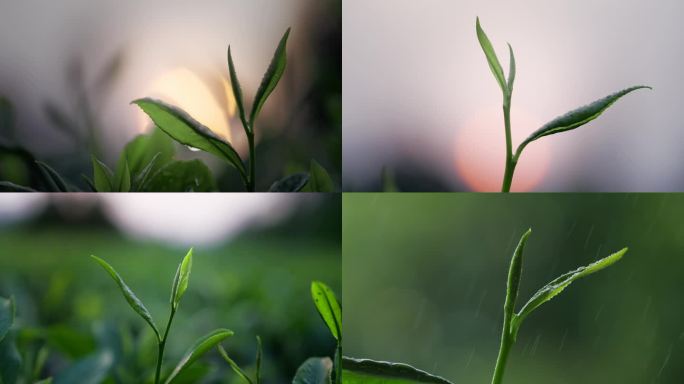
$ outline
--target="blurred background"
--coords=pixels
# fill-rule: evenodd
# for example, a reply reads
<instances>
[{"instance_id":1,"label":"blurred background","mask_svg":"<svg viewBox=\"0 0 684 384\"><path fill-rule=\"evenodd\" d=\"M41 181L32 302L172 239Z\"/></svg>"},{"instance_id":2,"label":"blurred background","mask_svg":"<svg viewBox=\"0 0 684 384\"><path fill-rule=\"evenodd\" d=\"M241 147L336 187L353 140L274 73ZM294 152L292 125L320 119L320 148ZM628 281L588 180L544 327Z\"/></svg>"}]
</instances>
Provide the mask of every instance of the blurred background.
<instances>
[{"instance_id":1,"label":"blurred background","mask_svg":"<svg viewBox=\"0 0 684 384\"><path fill-rule=\"evenodd\" d=\"M282 80L263 110L257 132L258 167L263 190L282 175L309 168L310 159L315 159L329 171L335 182L340 183L341 161L341 1L281 0L183 2L157 0L142 2L68 0L57 3L30 0L4 2L0 19L0 179L22 184L30 176L22 162L27 148L37 159L47 162L70 179L80 182L80 173L91 174L90 157L91 151L112 167L123 146L136 135L152 129L151 122L137 107L129 105L132 100L148 96L158 98L179 106L233 144L242 155L247 155L247 146L242 127L237 116L228 78L227 49L230 43L248 109L284 31L292 26L288 47L288 67ZM200 157L209 162L222 188L242 190L236 173L219 160L181 148L181 157Z\"/></svg>"},{"instance_id":2,"label":"blurred background","mask_svg":"<svg viewBox=\"0 0 684 384\"><path fill-rule=\"evenodd\" d=\"M393 169L401 191L438 191L449 190L500 191L505 155L505 138L501 108L502 96L476 38L475 20L478 15L508 73L508 42L512 44L517 61L517 76L512 105L513 138L515 145L552 118L628 86L643 84L654 86L655 90L635 93L620 101L596 121L576 131L541 139L526 148L516 171L513 191L680 191L684 189L684 155L678 146L684 139L680 116L682 75L679 64L684 57L684 47L680 42L684 27L678 18L684 11L684 3L678 0L663 0L654 2L611 0L593 1L562 0L558 1L529 0L519 1L433 0L418 2L407 0L350 0L343 2L344 152L344 190L379 190L382 166Z\"/></svg>"},{"instance_id":3,"label":"blurred background","mask_svg":"<svg viewBox=\"0 0 684 384\"><path fill-rule=\"evenodd\" d=\"M249 372L254 372L255 335L262 336L265 354L262 374L266 383L289 383L299 365L310 356L333 356L335 344L309 296L311 280L323 280L341 295L341 218L339 196L291 195L224 195L156 194L154 199L141 195L51 195L5 194L0 201L0 297L16 297L20 350L30 357L43 347L49 352L43 376L59 374L76 361L106 351L113 354L115 369L109 372L107 383L140 383L155 365L156 345L152 331L127 304L116 285L101 267L88 257L93 254L108 261L147 306L161 330L166 326L170 289L176 268L190 247L194 247L194 262L189 287L173 323L165 357L167 367L171 368L194 341L215 328L229 328L236 334L223 344L235 360ZM202 383L236 383L241 382L216 352L210 352L183 382Z\"/></svg>"},{"instance_id":4,"label":"blurred background","mask_svg":"<svg viewBox=\"0 0 684 384\"><path fill-rule=\"evenodd\" d=\"M408 363L459 383L488 383L491 379L499 346L508 268L512 252L524 231L533 228L525 250L518 309L541 287L559 275L606 256L626 246L630 248L624 259L610 268L576 282L525 320L511 353L505 378L505 383L682 383L684 375L680 362L684 360L684 309L681 304L684 239L681 217L684 213L684 196L675 195L597 194L535 195L433 194L427 199L415 194L393 194L389 195L347 194L343 200L343 290L345 355Z\"/></svg>"}]
</instances>

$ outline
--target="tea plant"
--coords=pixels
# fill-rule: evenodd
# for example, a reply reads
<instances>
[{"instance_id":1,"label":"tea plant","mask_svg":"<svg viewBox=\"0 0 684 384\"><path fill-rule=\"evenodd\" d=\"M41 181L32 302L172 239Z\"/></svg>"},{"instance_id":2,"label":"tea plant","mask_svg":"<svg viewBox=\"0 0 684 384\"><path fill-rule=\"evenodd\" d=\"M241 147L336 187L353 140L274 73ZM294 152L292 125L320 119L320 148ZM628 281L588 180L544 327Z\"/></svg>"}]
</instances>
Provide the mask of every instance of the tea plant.
<instances>
[{"instance_id":1,"label":"tea plant","mask_svg":"<svg viewBox=\"0 0 684 384\"><path fill-rule=\"evenodd\" d=\"M515 308L522 271L522 258L524 247L532 230L528 230L522 236L514 252L510 263L507 281L507 291L504 306L504 320L500 347L491 384L502 384L507 360L511 349L516 340L519 329L524 320L539 307L559 294L574 281L604 269L619 261L628 250L625 248L593 263L576 269L561 275L539 289L516 314ZM405 364L394 363L364 359L356 359L344 356L343 361L343 375L345 384L402 383L411 382L441 384L452 384L447 379L425 372Z\"/></svg>"},{"instance_id":2,"label":"tea plant","mask_svg":"<svg viewBox=\"0 0 684 384\"><path fill-rule=\"evenodd\" d=\"M511 104L516 71L516 64L512 47L508 43L510 59L508 78L504 75L503 70L492 44L482 28L478 17L476 24L476 34L482 49L485 55L491 71L501 89L503 96L503 105L504 125L506 140L506 159L504 175L502 185L502 192L510 192L516 166L523 151L530 143L543 137L575 129L588 123L597 118L607 109L622 97L636 90L653 88L646 86L634 86L617 92L595 101L587 105L571 111L547 123L527 137L517 148L513 153L511 129Z\"/></svg>"},{"instance_id":3,"label":"tea plant","mask_svg":"<svg viewBox=\"0 0 684 384\"><path fill-rule=\"evenodd\" d=\"M270 64L264 76L253 101L251 112L247 115L241 88L233 61L231 47L228 48L228 65L233 95L237 106L240 120L248 142L249 156L246 168L241 157L229 142L216 135L207 127L197 121L184 111L162 101L146 98L132 101L146 113L159 128L181 144L210 153L224 160L238 171L246 190L250 192L256 191L256 162L255 129L259 115L267 100L278 84L286 68L287 62L286 50L290 29L288 29L280 40ZM272 185L271 191L299 191L303 189L309 180L309 174L296 174ZM332 182L324 169L314 162L311 168L311 175L313 182L308 184L315 191L332 191Z\"/></svg>"},{"instance_id":4,"label":"tea plant","mask_svg":"<svg viewBox=\"0 0 684 384\"><path fill-rule=\"evenodd\" d=\"M149 312L142 302L126 284L116 271L105 261L95 256L90 256L102 266L117 284L128 304L150 326L156 337L158 346L157 361L154 379L155 384L161 383L161 373L164 351L168 339L170 328L181 299L187 289L192 265L192 248L179 265L173 281L170 299L170 312L165 331L161 334ZM233 335L233 332L227 329L216 329L200 339L189 349L163 383L170 384L181 373L208 351L227 338Z\"/></svg>"}]
</instances>

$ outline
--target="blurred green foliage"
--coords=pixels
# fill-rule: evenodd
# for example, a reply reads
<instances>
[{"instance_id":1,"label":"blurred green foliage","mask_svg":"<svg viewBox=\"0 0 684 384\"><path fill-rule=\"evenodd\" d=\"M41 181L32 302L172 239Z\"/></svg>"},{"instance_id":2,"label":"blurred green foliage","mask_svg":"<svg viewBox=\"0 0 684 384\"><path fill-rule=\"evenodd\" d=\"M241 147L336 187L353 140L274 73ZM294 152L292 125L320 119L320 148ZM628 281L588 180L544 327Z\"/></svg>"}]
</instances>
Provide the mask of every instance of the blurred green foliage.
<instances>
[{"instance_id":1,"label":"blurred green foliage","mask_svg":"<svg viewBox=\"0 0 684 384\"><path fill-rule=\"evenodd\" d=\"M456 382L475 383L489 382L496 361L509 261L520 234L531 227L535 237L527 244L520 295L526 297L555 276L629 245L630 251L619 265L603 272L601 278L581 281L529 317L520 332L506 372L505 383L680 383L684 378L680 363L684 358L684 311L679 293L684 290L684 227L680 224L684 213L684 196L669 194L521 194L506 196L497 194L350 194L343 197L343 305L345 309L345 355L408 363Z\"/></svg>"},{"instance_id":2,"label":"blurred green foliage","mask_svg":"<svg viewBox=\"0 0 684 384\"><path fill-rule=\"evenodd\" d=\"M142 375L154 369L157 346L153 332L128 306L112 282L90 258L89 254L97 254L112 264L145 304L156 319L164 320L168 314L169 292L179 260L188 249L124 237L98 217L86 223L70 223L50 209L36 221L0 229L0 296L16 298L19 349L28 361L41 351L47 351L47 359L40 377L57 374L83 357L107 359L97 352L104 348L113 353L115 368L104 383L138 383ZM274 227L250 230L228 244L195 247L191 283L183 298L183 310L176 314L165 358L167 369L172 368L189 345L212 329L226 327L236 334L223 344L234 360L249 372L254 370L255 336L260 335L263 341L264 357L261 371L265 383L290 383L298 367L310 356L332 356L335 352L335 340L319 317L310 295L310 285L313 280L323 280L341 293L340 248L339 229L339 199L331 199L308 214L298 214ZM239 379L215 351L211 351L188 371L178 383L240 383ZM317 220L304 221L307 216L318 216Z\"/></svg>"}]
</instances>

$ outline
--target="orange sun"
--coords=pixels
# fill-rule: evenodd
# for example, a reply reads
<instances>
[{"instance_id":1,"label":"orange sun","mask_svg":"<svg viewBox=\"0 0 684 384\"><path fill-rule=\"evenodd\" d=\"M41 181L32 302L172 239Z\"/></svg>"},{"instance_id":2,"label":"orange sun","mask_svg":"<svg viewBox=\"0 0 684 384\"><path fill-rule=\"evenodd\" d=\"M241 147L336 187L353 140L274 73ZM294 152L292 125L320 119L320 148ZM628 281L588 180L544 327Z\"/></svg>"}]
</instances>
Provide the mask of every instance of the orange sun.
<instances>
[{"instance_id":1,"label":"orange sun","mask_svg":"<svg viewBox=\"0 0 684 384\"><path fill-rule=\"evenodd\" d=\"M472 191L485 192L500 192L505 165L505 133L503 125L503 115L500 109L490 108L479 111L467 120L456 133L455 164L458 175ZM526 147L521 157L516 168L511 191L521 192L533 190L541 181L547 170L550 156L549 148L546 142L542 140ZM539 121L529 114L516 108L512 108L513 152L518 145L527 135L540 126Z\"/></svg>"}]
</instances>

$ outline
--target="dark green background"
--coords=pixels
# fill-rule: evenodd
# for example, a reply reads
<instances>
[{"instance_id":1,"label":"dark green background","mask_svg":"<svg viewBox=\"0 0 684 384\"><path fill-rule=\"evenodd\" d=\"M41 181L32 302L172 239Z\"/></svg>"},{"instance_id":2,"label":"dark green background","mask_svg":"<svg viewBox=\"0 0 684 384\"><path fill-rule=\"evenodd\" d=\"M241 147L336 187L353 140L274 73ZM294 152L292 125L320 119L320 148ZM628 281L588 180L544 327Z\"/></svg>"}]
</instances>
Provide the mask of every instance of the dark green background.
<instances>
[{"instance_id":1,"label":"dark green background","mask_svg":"<svg viewBox=\"0 0 684 384\"><path fill-rule=\"evenodd\" d=\"M523 325L510 357L505 383L684 383L684 312L682 297L684 290L684 196L660 194L348 194L343 197L344 355L409 363L459 383L489 383L499 345L507 270L514 246L527 228L534 229L524 253L524 268L517 310L542 285L564 272L589 263L627 246L631 248L623 260L613 267L579 281L530 316Z\"/></svg>"}]
</instances>

